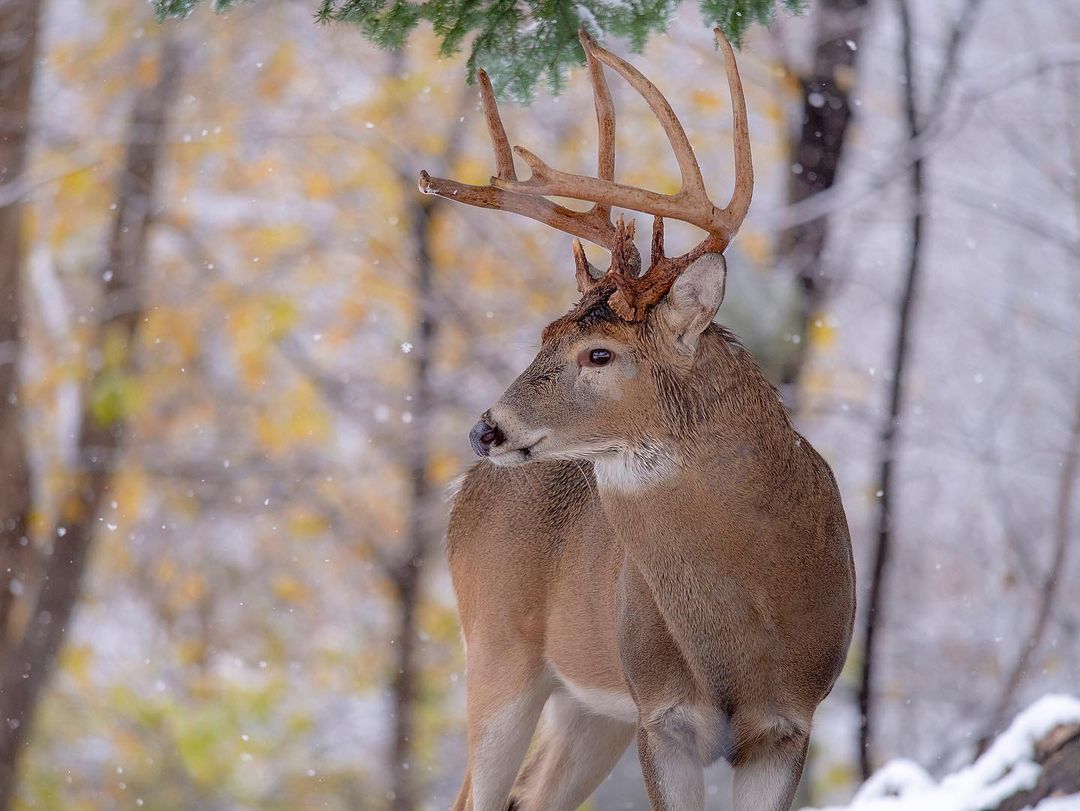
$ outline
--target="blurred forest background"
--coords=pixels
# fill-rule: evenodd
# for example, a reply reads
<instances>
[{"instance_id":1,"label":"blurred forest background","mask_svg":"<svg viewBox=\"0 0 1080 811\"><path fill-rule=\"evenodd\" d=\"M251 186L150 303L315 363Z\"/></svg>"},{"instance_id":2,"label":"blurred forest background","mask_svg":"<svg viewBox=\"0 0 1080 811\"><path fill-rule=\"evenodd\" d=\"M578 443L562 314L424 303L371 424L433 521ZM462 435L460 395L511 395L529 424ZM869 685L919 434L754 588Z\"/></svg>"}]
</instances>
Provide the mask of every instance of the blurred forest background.
<instances>
[{"instance_id":1,"label":"blurred forest background","mask_svg":"<svg viewBox=\"0 0 1080 811\"><path fill-rule=\"evenodd\" d=\"M159 25L149 4L112 0L0 0L0 805L20 809L431 809L449 806L464 768L463 658L441 545L448 486L469 462L467 429L534 354L541 328L575 300L569 240L538 225L425 198L415 190L418 169L482 183L492 166L475 88L464 86L464 60L438 60L434 38L422 28L401 52L378 51L349 25L316 26L308 2L269 0ZM799 426L831 463L843 490L855 545L863 615L845 676L819 712L803 802L844 800L869 768L903 755L938 773L962 763L1035 696L1080 686L1080 521L1075 507L1080 436L1080 4L1072 0L1019 4L998 0L820 0L747 35L741 55L758 176L754 207L729 256L729 293L719 318L742 335L783 391ZM687 126L715 199L724 199L730 184L729 112L721 56L689 6L635 60L667 95ZM596 135L587 80L576 70L558 98L541 91L531 107L502 106L510 137L571 170L590 168ZM612 80L620 115L620 170L628 182L673 192L678 176L661 131L640 99ZM595 808L646 808L633 756L602 786ZM722 794L723 769L710 774L709 794Z\"/></svg>"}]
</instances>

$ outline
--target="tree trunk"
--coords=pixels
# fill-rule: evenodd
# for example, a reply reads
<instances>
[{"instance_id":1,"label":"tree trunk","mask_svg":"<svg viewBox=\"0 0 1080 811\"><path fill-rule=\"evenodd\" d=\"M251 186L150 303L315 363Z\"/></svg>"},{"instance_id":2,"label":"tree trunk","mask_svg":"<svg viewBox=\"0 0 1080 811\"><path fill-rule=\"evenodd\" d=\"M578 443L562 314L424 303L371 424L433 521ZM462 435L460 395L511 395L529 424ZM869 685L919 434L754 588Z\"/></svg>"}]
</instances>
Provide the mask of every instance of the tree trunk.
<instances>
[{"instance_id":1,"label":"tree trunk","mask_svg":"<svg viewBox=\"0 0 1080 811\"><path fill-rule=\"evenodd\" d=\"M28 520L31 498L30 473L22 427L18 380L18 362L21 337L20 270L23 258L21 241L22 223L21 185L28 155L30 106L41 6L40 0L0 0L0 136L0 662L4 661L9 643L9 620L16 593L26 580L24 568L29 555ZM0 772L0 787L6 779Z\"/></svg>"},{"instance_id":2,"label":"tree trunk","mask_svg":"<svg viewBox=\"0 0 1080 811\"><path fill-rule=\"evenodd\" d=\"M420 569L413 567L412 572L402 574L401 581L396 584L398 619L394 642L394 671L391 690L392 702L393 737L391 751L391 795L390 808L394 811L413 811L417 806L416 787L413 758L416 726L417 678L416 643L416 612L421 591L419 581Z\"/></svg>"},{"instance_id":3,"label":"tree trunk","mask_svg":"<svg viewBox=\"0 0 1080 811\"><path fill-rule=\"evenodd\" d=\"M398 626L395 641L395 670L392 687L394 730L391 754L392 794L391 808L395 811L414 811L417 805L414 755L418 690L417 634L416 615L422 593L423 567L434 545L432 485L430 478L430 428L434 415L432 364L438 327L434 296L434 270L431 248L433 221L431 200L425 197L409 202L409 218L416 263L414 294L417 308L417 319L413 344L413 387L411 409L414 430L409 462L409 476L411 487L411 510L405 555L394 575L398 601Z\"/></svg>"},{"instance_id":4,"label":"tree trunk","mask_svg":"<svg viewBox=\"0 0 1080 811\"><path fill-rule=\"evenodd\" d=\"M787 195L789 204L797 204L831 188L836 180L852 116L850 95L858 53L869 12L869 0L822 0L818 5L813 59L809 73L798 77L803 93L802 117L799 137L791 142L789 153L790 172ZM811 323L819 315L828 290L828 279L822 261L829 228L829 216L823 215L787 229L781 236L780 262L794 273L798 281L800 294L796 339L791 355L781 369L779 383L789 407L796 410L798 389L806 359Z\"/></svg>"},{"instance_id":5,"label":"tree trunk","mask_svg":"<svg viewBox=\"0 0 1080 811\"><path fill-rule=\"evenodd\" d=\"M54 539L54 550L45 562L41 587L24 632L0 665L0 746L0 811L8 809L14 798L18 760L27 741L39 701L51 674L78 598L100 508L108 489L111 465L124 437L125 421L122 412L106 418L86 400L79 432L80 469L74 473L61 501L62 514L66 516L63 535ZM143 272L148 230L153 214L155 179L169 109L178 86L180 62L178 47L167 39L162 50L157 84L139 94L133 109L127 153L118 183L116 211L102 275L105 280L105 313L97 340L117 341L124 350L119 368L96 370L91 392L105 374L129 374L132 370L136 328L142 316Z\"/></svg>"},{"instance_id":6,"label":"tree trunk","mask_svg":"<svg viewBox=\"0 0 1080 811\"><path fill-rule=\"evenodd\" d=\"M903 417L905 377L910 355L910 335L922 269L921 255L926 197L923 159L917 156L910 168L910 216L907 267L898 313L892 358L888 412L879 433L876 529L870 588L863 620L863 664L858 700L860 715L859 745L861 774L865 781L873 771L873 760L871 750L874 717L873 684L877 633L883 621L884 587L891 551L893 525L893 477L898 445L898 434ZM915 90L912 23L906 0L896 0L901 20L904 103L909 138L914 142L920 131Z\"/></svg>"},{"instance_id":7,"label":"tree trunk","mask_svg":"<svg viewBox=\"0 0 1080 811\"><path fill-rule=\"evenodd\" d=\"M24 569L29 553L28 520L31 504L30 473L24 438L19 397L18 369L21 329L22 206L18 186L23 180L28 154L30 105L41 7L40 0L0 0L0 85L0 201L0 665L9 661L9 621L17 590L26 579ZM14 778L14 757L9 757L3 746L14 719L6 712L0 711L0 810L8 807Z\"/></svg>"}]
</instances>

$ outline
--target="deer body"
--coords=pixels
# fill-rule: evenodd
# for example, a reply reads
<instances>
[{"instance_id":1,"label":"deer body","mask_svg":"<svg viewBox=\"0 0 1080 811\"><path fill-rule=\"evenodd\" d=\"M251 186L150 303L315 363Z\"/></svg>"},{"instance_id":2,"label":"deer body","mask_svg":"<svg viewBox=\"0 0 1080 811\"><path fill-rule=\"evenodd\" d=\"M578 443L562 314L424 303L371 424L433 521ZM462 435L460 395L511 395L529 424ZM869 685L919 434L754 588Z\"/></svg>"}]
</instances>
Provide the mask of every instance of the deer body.
<instances>
[{"instance_id":1,"label":"deer body","mask_svg":"<svg viewBox=\"0 0 1080 811\"><path fill-rule=\"evenodd\" d=\"M814 709L830 690L843 665L854 616L854 573L846 522L836 485L826 463L791 426L775 391L761 375L749 353L720 328L708 328L685 379L665 381L678 400L654 425L653 445L667 445L665 461L599 458L595 473L579 461L539 462L507 470L483 461L468 474L454 504L448 536L449 557L467 645L470 713L471 782L499 779L492 804L471 807L504 809L544 699L552 698L538 744L513 788L515 809L575 809L592 792L636 735L650 797L656 809L703 808L702 768L723 756L735 764L742 811L787 809L796 788ZM509 746L496 718L501 711L520 737L517 748ZM492 735L501 741L489 749L492 759L515 762L501 770L487 767L484 740ZM525 396L520 379L508 395ZM457 807L467 808L468 784Z\"/></svg>"},{"instance_id":2,"label":"deer body","mask_svg":"<svg viewBox=\"0 0 1080 811\"><path fill-rule=\"evenodd\" d=\"M600 244L612 253L608 271L594 269L577 241L574 251L580 302L544 330L538 356L473 428L469 439L483 461L468 473L453 504L447 547L466 643L469 728L469 768L454 811L573 811L589 796L635 737L645 782L654 811L704 810L703 767L723 757L735 766L735 811L788 811L802 772L814 710L841 673L854 618L854 570L846 521L837 486L827 464L792 427L776 392L735 337L712 323L725 294L726 264L723 254L749 209L753 179L745 103L733 52L718 31L733 102L735 190L727 207L711 203L688 139L666 98L632 66L599 46L582 31L600 131L597 178L558 172L520 146L514 151L532 168L532 178L519 181L488 78L480 73L481 92L498 171L488 187L420 175L420 190L477 206L512 211ZM673 145L682 178L682 190L670 196L615 183L614 113L602 68L614 69L646 99ZM680 257L665 256L663 217L674 217L708 231L704 241ZM611 220L612 205L654 215L650 266L643 274L632 223ZM546 197L567 196L595 203L587 212L566 209ZM537 744L526 757L541 712L545 714Z\"/></svg>"}]
</instances>

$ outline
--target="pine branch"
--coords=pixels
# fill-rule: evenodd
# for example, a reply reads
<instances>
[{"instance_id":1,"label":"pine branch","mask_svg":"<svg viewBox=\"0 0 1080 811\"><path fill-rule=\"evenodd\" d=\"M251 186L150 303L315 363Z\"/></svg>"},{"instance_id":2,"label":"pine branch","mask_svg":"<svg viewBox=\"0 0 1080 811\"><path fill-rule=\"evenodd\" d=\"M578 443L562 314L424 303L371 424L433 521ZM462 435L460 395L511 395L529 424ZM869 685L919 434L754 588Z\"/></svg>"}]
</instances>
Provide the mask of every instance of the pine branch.
<instances>
[{"instance_id":1,"label":"pine branch","mask_svg":"<svg viewBox=\"0 0 1080 811\"><path fill-rule=\"evenodd\" d=\"M556 93L561 90L568 68L584 64L584 55L576 34L581 26L598 38L616 37L628 40L633 51L640 52L651 37L665 31L682 0L319 0L313 16L320 23L356 24L368 39L386 49L400 49L421 22L430 22L440 42L440 53L446 57L468 47L467 80L471 83L478 67L487 69L498 94L527 103L542 80ZM720 27L732 42L739 42L752 24L767 24L779 5L795 13L801 11L806 0L698 0L702 21L708 28ZM188 17L202 0L153 0L158 18ZM211 0L215 10L223 13L242 0Z\"/></svg>"}]
</instances>

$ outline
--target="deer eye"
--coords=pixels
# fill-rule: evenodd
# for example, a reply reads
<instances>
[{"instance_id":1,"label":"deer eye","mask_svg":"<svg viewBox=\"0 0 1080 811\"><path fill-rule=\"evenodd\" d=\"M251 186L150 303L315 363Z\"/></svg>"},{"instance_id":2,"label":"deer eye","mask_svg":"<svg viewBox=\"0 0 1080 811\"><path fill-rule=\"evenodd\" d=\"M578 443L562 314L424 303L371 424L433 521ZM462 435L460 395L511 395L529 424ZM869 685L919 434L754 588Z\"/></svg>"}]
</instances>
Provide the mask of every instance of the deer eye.
<instances>
[{"instance_id":1,"label":"deer eye","mask_svg":"<svg viewBox=\"0 0 1080 811\"><path fill-rule=\"evenodd\" d=\"M579 365L584 366L597 367L607 365L614 357L613 353L607 349L597 348L598 349L585 350L580 353L578 359Z\"/></svg>"}]
</instances>

